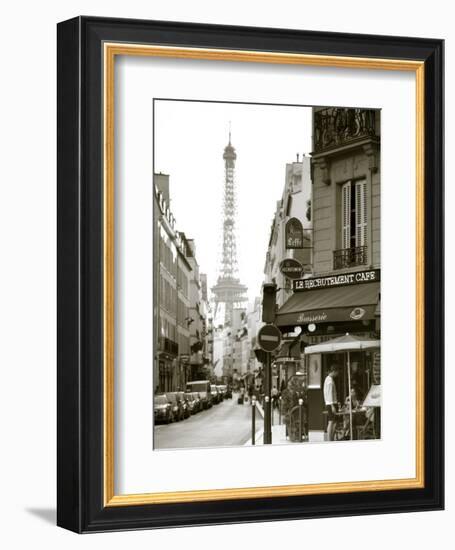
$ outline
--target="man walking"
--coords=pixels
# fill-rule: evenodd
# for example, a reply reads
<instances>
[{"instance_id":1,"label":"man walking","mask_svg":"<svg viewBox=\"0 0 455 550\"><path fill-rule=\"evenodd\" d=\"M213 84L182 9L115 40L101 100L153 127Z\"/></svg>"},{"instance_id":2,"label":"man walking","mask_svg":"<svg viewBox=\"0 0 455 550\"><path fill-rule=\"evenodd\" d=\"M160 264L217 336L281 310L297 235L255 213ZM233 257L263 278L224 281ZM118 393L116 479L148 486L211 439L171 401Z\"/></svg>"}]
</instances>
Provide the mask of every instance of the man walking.
<instances>
[{"instance_id":1,"label":"man walking","mask_svg":"<svg viewBox=\"0 0 455 550\"><path fill-rule=\"evenodd\" d=\"M335 363L330 366L329 372L325 379L323 388L324 400L327 413L328 422L327 429L328 440L333 442L335 433L336 423L337 401L337 393L335 379L339 373L339 365Z\"/></svg>"}]
</instances>

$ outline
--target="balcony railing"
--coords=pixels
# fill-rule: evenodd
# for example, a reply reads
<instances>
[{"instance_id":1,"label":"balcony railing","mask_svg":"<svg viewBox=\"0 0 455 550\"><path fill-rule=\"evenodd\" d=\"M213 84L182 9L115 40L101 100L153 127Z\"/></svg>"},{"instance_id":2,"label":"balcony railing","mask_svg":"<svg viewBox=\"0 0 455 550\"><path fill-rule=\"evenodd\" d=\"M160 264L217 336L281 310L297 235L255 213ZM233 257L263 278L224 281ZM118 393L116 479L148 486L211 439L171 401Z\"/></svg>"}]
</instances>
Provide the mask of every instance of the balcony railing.
<instances>
[{"instance_id":1,"label":"balcony railing","mask_svg":"<svg viewBox=\"0 0 455 550\"><path fill-rule=\"evenodd\" d=\"M159 351L168 353L172 355L177 356L178 354L178 344L175 342L165 337L160 337L159 340Z\"/></svg>"},{"instance_id":2,"label":"balcony railing","mask_svg":"<svg viewBox=\"0 0 455 550\"><path fill-rule=\"evenodd\" d=\"M314 113L314 151L319 152L336 146L340 146L363 137L376 136L375 110L353 108L355 109L339 108L328 108Z\"/></svg>"},{"instance_id":3,"label":"balcony railing","mask_svg":"<svg viewBox=\"0 0 455 550\"><path fill-rule=\"evenodd\" d=\"M333 269L341 269L363 265L367 263L367 246L359 246L350 248L335 250L333 253Z\"/></svg>"}]
</instances>

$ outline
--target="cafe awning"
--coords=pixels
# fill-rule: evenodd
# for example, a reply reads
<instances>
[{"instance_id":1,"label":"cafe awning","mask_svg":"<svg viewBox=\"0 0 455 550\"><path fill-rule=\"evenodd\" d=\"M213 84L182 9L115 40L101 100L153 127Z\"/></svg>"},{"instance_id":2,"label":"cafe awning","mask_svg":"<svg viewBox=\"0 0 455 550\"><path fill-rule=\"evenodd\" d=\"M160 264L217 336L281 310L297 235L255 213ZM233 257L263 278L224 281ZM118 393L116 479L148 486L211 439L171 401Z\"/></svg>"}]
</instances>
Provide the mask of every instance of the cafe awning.
<instances>
[{"instance_id":1,"label":"cafe awning","mask_svg":"<svg viewBox=\"0 0 455 550\"><path fill-rule=\"evenodd\" d=\"M280 349L277 353L275 359L276 362L291 361L300 360L301 356L300 355L300 337L289 341L284 341Z\"/></svg>"},{"instance_id":2,"label":"cafe awning","mask_svg":"<svg viewBox=\"0 0 455 550\"><path fill-rule=\"evenodd\" d=\"M345 335L323 342L305 347L305 354L324 353L333 353L343 351L351 351L371 349L380 347L380 340L361 337L347 333Z\"/></svg>"},{"instance_id":3,"label":"cafe awning","mask_svg":"<svg viewBox=\"0 0 455 550\"><path fill-rule=\"evenodd\" d=\"M277 312L275 323L279 326L294 326L311 323L320 323L374 319L379 298L380 288L380 282L367 283L349 286L336 287L296 292L289 298Z\"/></svg>"}]
</instances>

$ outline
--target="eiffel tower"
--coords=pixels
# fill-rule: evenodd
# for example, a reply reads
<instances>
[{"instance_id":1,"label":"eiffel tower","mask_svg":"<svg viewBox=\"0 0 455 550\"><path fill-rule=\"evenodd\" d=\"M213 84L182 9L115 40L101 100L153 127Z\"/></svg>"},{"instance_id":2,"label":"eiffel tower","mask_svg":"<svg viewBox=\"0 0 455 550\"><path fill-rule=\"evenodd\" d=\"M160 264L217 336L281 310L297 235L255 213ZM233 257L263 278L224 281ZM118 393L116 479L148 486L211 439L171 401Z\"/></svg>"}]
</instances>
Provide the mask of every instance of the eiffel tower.
<instances>
[{"instance_id":1,"label":"eiffel tower","mask_svg":"<svg viewBox=\"0 0 455 550\"><path fill-rule=\"evenodd\" d=\"M214 298L216 312L221 305L224 306L224 326L231 326L233 319L233 311L235 307L239 307L248 300L247 295L247 287L241 283L237 275L238 272L235 228L236 201L234 176L235 172L235 163L237 156L234 148L231 143L231 132L229 129L229 144L225 147L223 156L225 168L223 205L222 247L221 262L219 270L219 274L216 285L211 288Z\"/></svg>"}]
</instances>

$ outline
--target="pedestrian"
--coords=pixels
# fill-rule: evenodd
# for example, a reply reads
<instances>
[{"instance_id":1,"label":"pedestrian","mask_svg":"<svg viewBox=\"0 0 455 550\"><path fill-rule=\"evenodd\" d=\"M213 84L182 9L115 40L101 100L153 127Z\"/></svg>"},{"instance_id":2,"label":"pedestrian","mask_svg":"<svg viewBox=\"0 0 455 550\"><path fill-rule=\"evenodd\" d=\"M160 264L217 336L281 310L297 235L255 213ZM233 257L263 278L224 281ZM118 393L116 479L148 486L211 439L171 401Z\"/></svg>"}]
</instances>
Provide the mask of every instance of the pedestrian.
<instances>
[{"instance_id":1,"label":"pedestrian","mask_svg":"<svg viewBox=\"0 0 455 550\"><path fill-rule=\"evenodd\" d=\"M277 408L278 406L278 391L275 385L272 389L271 391L271 395L273 408Z\"/></svg>"},{"instance_id":2,"label":"pedestrian","mask_svg":"<svg viewBox=\"0 0 455 550\"><path fill-rule=\"evenodd\" d=\"M340 368L338 364L333 363L330 368L324 382L323 391L324 399L328 422L327 429L328 440L333 442L336 426L337 400L337 393L335 379L338 376Z\"/></svg>"}]
</instances>

